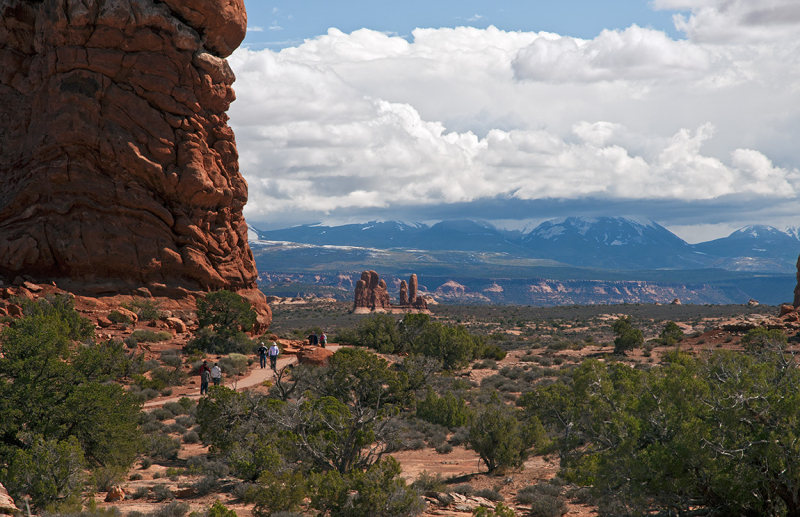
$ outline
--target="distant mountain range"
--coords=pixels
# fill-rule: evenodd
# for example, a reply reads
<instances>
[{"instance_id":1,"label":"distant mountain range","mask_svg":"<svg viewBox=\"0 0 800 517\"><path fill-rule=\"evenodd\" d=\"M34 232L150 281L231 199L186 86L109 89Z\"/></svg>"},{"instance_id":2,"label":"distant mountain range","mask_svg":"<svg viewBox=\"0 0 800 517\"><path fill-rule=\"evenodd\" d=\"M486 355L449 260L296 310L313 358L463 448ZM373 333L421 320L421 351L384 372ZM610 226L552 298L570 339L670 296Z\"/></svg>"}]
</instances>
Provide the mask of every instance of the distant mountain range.
<instances>
[{"instance_id":1,"label":"distant mountain range","mask_svg":"<svg viewBox=\"0 0 800 517\"><path fill-rule=\"evenodd\" d=\"M511 257L554 261L561 265L618 270L688 270L710 268L738 271L780 273L793 273L800 249L800 233L797 228L779 229L768 226L749 226L736 231L727 237L691 245L654 221L617 217L594 218L570 217L563 220L545 222L528 232L510 232L496 228L489 223L467 220L443 221L432 226L391 221L338 226L306 225L271 231L262 231L251 227L253 241L279 241L320 246L342 246L384 250L411 250L435 252L448 251L504 254Z\"/></svg>"}]
</instances>

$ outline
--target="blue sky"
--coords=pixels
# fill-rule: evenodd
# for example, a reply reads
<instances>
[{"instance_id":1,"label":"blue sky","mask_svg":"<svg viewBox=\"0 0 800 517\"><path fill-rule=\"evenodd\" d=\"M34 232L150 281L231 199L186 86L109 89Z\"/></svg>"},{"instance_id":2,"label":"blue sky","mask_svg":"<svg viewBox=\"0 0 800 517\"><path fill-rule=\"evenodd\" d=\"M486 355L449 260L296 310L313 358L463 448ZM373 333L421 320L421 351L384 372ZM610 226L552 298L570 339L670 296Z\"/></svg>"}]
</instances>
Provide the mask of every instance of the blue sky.
<instances>
[{"instance_id":1,"label":"blue sky","mask_svg":"<svg viewBox=\"0 0 800 517\"><path fill-rule=\"evenodd\" d=\"M300 44L303 40L325 34L331 26L347 33L363 28L395 34L407 38L416 27L432 28L466 26L485 28L491 25L507 31L545 31L585 38L593 38L603 29L623 29L633 24L664 31L674 37L682 37L671 22L674 11L652 9L650 0L526 0L496 0L489 2L483 0L397 1L274 1L250 0L245 2L248 13L248 26L263 29L249 32L244 44L255 49L269 48L275 50Z\"/></svg>"},{"instance_id":2,"label":"blue sky","mask_svg":"<svg viewBox=\"0 0 800 517\"><path fill-rule=\"evenodd\" d=\"M374 220L436 221L446 218L480 218L507 228L522 228L543 220L571 216L630 216L655 220L691 243L721 237L748 224L800 227L800 0L455 1L411 2L247 2L249 30L243 46L228 59L237 77L230 115L240 155L240 168L249 185L246 220L262 229L316 222L336 224Z\"/></svg>"}]
</instances>

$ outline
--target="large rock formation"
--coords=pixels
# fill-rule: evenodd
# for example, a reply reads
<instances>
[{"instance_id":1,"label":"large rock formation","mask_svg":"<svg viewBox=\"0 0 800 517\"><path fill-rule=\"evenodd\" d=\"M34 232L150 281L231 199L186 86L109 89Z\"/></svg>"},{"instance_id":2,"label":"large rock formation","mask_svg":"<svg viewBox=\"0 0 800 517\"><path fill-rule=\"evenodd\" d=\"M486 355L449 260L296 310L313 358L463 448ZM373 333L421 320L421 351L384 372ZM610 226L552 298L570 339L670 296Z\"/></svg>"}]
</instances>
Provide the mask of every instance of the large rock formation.
<instances>
[{"instance_id":1,"label":"large rock formation","mask_svg":"<svg viewBox=\"0 0 800 517\"><path fill-rule=\"evenodd\" d=\"M258 306L262 327L271 317L263 295L255 289L257 275L242 212L248 188L238 169L238 154L226 112L235 97L231 86L235 78L225 59L242 41L247 27L243 0L0 0L0 268L0 274L13 278L17 273L50 279L69 279L93 292L130 292L145 285L156 295L178 287L191 291L226 288L238 291Z\"/></svg>"},{"instance_id":2,"label":"large rock formation","mask_svg":"<svg viewBox=\"0 0 800 517\"><path fill-rule=\"evenodd\" d=\"M354 310L365 309L372 311L389 309L391 306L390 299L385 281L381 280L376 272L371 270L362 272L361 279L356 283L355 291Z\"/></svg>"},{"instance_id":3,"label":"large rock formation","mask_svg":"<svg viewBox=\"0 0 800 517\"><path fill-rule=\"evenodd\" d=\"M796 276L797 284L794 290L793 306L796 308L800 308L800 255L796 265L797 271Z\"/></svg>"},{"instance_id":4,"label":"large rock formation","mask_svg":"<svg viewBox=\"0 0 800 517\"><path fill-rule=\"evenodd\" d=\"M361 279L356 283L354 305L354 311L359 312L386 311L394 309L401 310L413 309L418 310L427 310L427 302L423 297L417 295L418 284L416 274L412 274L408 286L405 281L401 281L399 296L401 305L393 306L390 301L386 283L374 270L362 272Z\"/></svg>"}]
</instances>

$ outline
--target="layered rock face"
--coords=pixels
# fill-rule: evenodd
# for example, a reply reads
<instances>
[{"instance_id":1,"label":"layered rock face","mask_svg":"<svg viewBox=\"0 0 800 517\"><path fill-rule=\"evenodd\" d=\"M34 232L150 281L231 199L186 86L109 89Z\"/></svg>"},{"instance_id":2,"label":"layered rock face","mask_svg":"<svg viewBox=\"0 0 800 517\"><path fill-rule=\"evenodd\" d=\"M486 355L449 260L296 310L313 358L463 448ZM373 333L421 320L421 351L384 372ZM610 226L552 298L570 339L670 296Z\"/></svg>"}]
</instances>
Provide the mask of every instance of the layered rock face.
<instances>
[{"instance_id":1,"label":"layered rock face","mask_svg":"<svg viewBox=\"0 0 800 517\"><path fill-rule=\"evenodd\" d=\"M385 281L380 279L378 273L371 270L362 272L361 279L356 283L355 292L354 309L367 309L371 311L391 308L390 299Z\"/></svg>"},{"instance_id":2,"label":"layered rock face","mask_svg":"<svg viewBox=\"0 0 800 517\"><path fill-rule=\"evenodd\" d=\"M412 274L408 284L401 280L399 295L400 305L392 306L386 284L375 271L362 271L361 279L356 283L354 306L354 311L384 311L394 309L408 309L427 310L427 301L422 297L417 295L418 284L416 274Z\"/></svg>"},{"instance_id":3,"label":"layered rock face","mask_svg":"<svg viewBox=\"0 0 800 517\"><path fill-rule=\"evenodd\" d=\"M12 277L22 273L41 278L71 278L85 285L109 285L122 292L146 285L153 292L176 286L191 290L234 289L258 305L262 324L270 317L262 294L255 289L257 275L242 211L247 199L247 186L238 169L238 154L226 112L235 97L231 86L235 78L225 59L241 42L246 32L246 14L242 0L0 0L0 269L0 274Z\"/></svg>"}]
</instances>

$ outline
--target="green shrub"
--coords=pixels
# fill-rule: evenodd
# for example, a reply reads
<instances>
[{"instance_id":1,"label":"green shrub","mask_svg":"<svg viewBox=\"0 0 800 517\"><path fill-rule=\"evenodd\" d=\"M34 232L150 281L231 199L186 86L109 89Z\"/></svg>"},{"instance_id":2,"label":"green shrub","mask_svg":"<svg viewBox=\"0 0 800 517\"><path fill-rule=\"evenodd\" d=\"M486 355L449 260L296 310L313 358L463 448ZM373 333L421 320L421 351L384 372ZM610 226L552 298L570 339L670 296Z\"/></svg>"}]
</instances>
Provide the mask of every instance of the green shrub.
<instances>
[{"instance_id":1,"label":"green shrub","mask_svg":"<svg viewBox=\"0 0 800 517\"><path fill-rule=\"evenodd\" d=\"M117 310L113 310L109 313L108 318L112 323L119 324L128 324L132 323L131 318L123 314Z\"/></svg>"},{"instance_id":2,"label":"green shrub","mask_svg":"<svg viewBox=\"0 0 800 517\"><path fill-rule=\"evenodd\" d=\"M421 493L432 492L444 492L446 488L444 480L440 474L430 474L424 469L410 486Z\"/></svg>"},{"instance_id":3,"label":"green shrub","mask_svg":"<svg viewBox=\"0 0 800 517\"><path fill-rule=\"evenodd\" d=\"M665 326L660 335L661 344L668 346L672 346L683 340L684 334L680 327L674 321L668 321Z\"/></svg>"},{"instance_id":4,"label":"green shrub","mask_svg":"<svg viewBox=\"0 0 800 517\"><path fill-rule=\"evenodd\" d=\"M507 469L521 467L537 440L541 439L543 432L540 424L536 421L526 428L518 421L515 411L510 408L493 396L492 401L477 414L469 428L469 447L477 453L486 465L490 473L497 471L502 472Z\"/></svg>"},{"instance_id":5,"label":"green shrub","mask_svg":"<svg viewBox=\"0 0 800 517\"><path fill-rule=\"evenodd\" d=\"M234 336L242 332L247 332L251 330L256 322L256 312L248 302L238 294L224 290L209 293L197 302L197 314L200 327L212 329L217 335L224 337Z\"/></svg>"},{"instance_id":6,"label":"green shrub","mask_svg":"<svg viewBox=\"0 0 800 517\"><path fill-rule=\"evenodd\" d=\"M20 500L26 493L37 508L42 508L50 503L79 495L83 486L86 463L83 452L77 439L73 436L64 441L46 440L40 437L35 439L29 449L17 449L8 466L4 481L6 487L14 499Z\"/></svg>"},{"instance_id":7,"label":"green shrub","mask_svg":"<svg viewBox=\"0 0 800 517\"><path fill-rule=\"evenodd\" d=\"M164 484L158 484L152 487L152 493L155 500L157 502L174 499L175 497L174 493Z\"/></svg>"},{"instance_id":8,"label":"green shrub","mask_svg":"<svg viewBox=\"0 0 800 517\"><path fill-rule=\"evenodd\" d=\"M163 409L169 411L171 415L175 416L180 415L186 413L186 409L178 402L168 402L163 405Z\"/></svg>"},{"instance_id":9,"label":"green shrub","mask_svg":"<svg viewBox=\"0 0 800 517\"><path fill-rule=\"evenodd\" d=\"M783 331L776 329L770 330L760 327L746 332L740 341L747 352L755 353L767 350L774 350L783 348L787 343L787 338Z\"/></svg>"},{"instance_id":10,"label":"green shrub","mask_svg":"<svg viewBox=\"0 0 800 517\"><path fill-rule=\"evenodd\" d=\"M155 434L148 437L149 445L149 455L152 457L167 460L172 460L177 458L180 447L180 440L171 438L170 436L162 434Z\"/></svg>"},{"instance_id":11,"label":"green shrub","mask_svg":"<svg viewBox=\"0 0 800 517\"><path fill-rule=\"evenodd\" d=\"M174 337L169 331L154 331L147 329L140 329L138 330L134 330L129 337L139 343L143 342L148 343L160 342L170 340Z\"/></svg>"},{"instance_id":12,"label":"green shrub","mask_svg":"<svg viewBox=\"0 0 800 517\"><path fill-rule=\"evenodd\" d=\"M502 495L496 490L489 488L486 488L475 491L475 496L481 497L489 500L494 502L503 501L504 499Z\"/></svg>"},{"instance_id":13,"label":"green shrub","mask_svg":"<svg viewBox=\"0 0 800 517\"><path fill-rule=\"evenodd\" d=\"M143 298L135 298L129 302L122 304L122 307L129 310L137 315L140 321L150 321L159 319L162 315L162 311L160 309L160 305L157 301Z\"/></svg>"},{"instance_id":14,"label":"green shrub","mask_svg":"<svg viewBox=\"0 0 800 517\"><path fill-rule=\"evenodd\" d=\"M514 510L513 510L502 503L498 503L493 511L483 506L480 506L473 511L473 517L516 517Z\"/></svg>"},{"instance_id":15,"label":"green shrub","mask_svg":"<svg viewBox=\"0 0 800 517\"><path fill-rule=\"evenodd\" d=\"M310 481L312 488L310 492L312 507L332 517L409 517L417 515L423 511L424 505L417 493L400 477L401 469L400 465L392 456L374 464L365 471L355 470L344 476L336 471L312 475Z\"/></svg>"},{"instance_id":16,"label":"green shrub","mask_svg":"<svg viewBox=\"0 0 800 517\"><path fill-rule=\"evenodd\" d=\"M238 517L235 511L226 507L218 500L216 500L213 505L209 508L207 517Z\"/></svg>"},{"instance_id":17,"label":"green shrub","mask_svg":"<svg viewBox=\"0 0 800 517\"><path fill-rule=\"evenodd\" d=\"M457 397L451 392L440 398L429 386L426 393L426 398L419 402L417 406L417 417L425 421L451 428L461 427L467 425L473 415L463 398Z\"/></svg>"},{"instance_id":18,"label":"green shrub","mask_svg":"<svg viewBox=\"0 0 800 517\"><path fill-rule=\"evenodd\" d=\"M288 471L278 474L268 471L264 471L259 478L259 487L254 496L255 504L252 512L255 517L268 517L278 512L291 511L297 509L305 497L307 486L305 478L302 473L294 471Z\"/></svg>"},{"instance_id":19,"label":"green shrub","mask_svg":"<svg viewBox=\"0 0 800 517\"><path fill-rule=\"evenodd\" d=\"M631 323L630 317L622 317L615 321L611 328L617 337L614 339L614 354L619 355L623 355L628 351L642 346L644 340L642 331L634 328Z\"/></svg>"}]
</instances>

